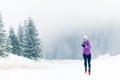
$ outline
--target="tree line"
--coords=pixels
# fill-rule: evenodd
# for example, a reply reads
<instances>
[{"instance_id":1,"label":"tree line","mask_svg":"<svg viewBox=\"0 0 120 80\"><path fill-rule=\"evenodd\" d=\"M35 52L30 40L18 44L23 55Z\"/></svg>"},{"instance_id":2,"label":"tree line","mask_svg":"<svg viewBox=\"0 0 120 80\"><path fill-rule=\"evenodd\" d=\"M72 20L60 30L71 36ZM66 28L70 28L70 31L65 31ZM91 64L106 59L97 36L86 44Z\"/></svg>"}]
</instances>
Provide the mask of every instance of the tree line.
<instances>
[{"instance_id":1,"label":"tree line","mask_svg":"<svg viewBox=\"0 0 120 80\"><path fill-rule=\"evenodd\" d=\"M3 24L1 13L0 15L0 57L10 56L8 55L11 53L19 56L23 56L30 59L35 60L40 60L38 59L42 58L42 54L41 51L42 53L41 39L39 38L39 34L37 28L36 30L36 26L32 18L29 17L28 19L24 21L24 25L23 26L21 25L20 24L17 32L19 33L16 35L14 30L13 27L10 27L9 32L10 33L6 34L6 30L4 28L4 22Z\"/></svg>"}]
</instances>

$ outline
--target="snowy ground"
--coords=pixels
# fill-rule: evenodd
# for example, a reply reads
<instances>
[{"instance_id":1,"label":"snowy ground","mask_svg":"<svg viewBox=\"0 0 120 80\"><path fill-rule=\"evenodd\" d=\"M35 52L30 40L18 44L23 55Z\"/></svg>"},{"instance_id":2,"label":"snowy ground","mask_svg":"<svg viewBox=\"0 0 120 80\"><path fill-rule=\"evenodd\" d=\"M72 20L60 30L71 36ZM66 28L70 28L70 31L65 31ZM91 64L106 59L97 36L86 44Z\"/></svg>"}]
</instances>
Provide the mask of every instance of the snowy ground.
<instances>
[{"instance_id":1,"label":"snowy ground","mask_svg":"<svg viewBox=\"0 0 120 80\"><path fill-rule=\"evenodd\" d=\"M120 80L119 71L120 73L120 55L112 57L107 56L109 55L99 57L98 59L92 60L92 74L90 76L84 73L83 61L78 60L74 60L54 61L41 60L40 62L35 62L25 59L25 58L12 55L9 56L11 57L4 59L0 59L0 80Z\"/></svg>"}]
</instances>

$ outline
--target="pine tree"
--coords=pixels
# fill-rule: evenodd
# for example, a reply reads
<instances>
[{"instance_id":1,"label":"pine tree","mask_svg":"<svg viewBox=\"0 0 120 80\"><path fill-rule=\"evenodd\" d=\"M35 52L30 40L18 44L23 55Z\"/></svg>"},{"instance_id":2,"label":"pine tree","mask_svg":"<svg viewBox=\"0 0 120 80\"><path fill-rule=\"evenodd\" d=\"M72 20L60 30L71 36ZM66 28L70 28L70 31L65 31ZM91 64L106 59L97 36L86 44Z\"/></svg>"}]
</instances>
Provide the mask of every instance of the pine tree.
<instances>
[{"instance_id":1,"label":"pine tree","mask_svg":"<svg viewBox=\"0 0 120 80\"><path fill-rule=\"evenodd\" d=\"M4 23L2 22L2 18L0 13L0 56L7 56L8 54L6 52L7 44L7 40L6 31L4 29Z\"/></svg>"},{"instance_id":2,"label":"pine tree","mask_svg":"<svg viewBox=\"0 0 120 80\"><path fill-rule=\"evenodd\" d=\"M19 26L18 33L18 39L22 44L23 42L23 38L24 36L23 31L23 27L21 26Z\"/></svg>"},{"instance_id":3,"label":"pine tree","mask_svg":"<svg viewBox=\"0 0 120 80\"><path fill-rule=\"evenodd\" d=\"M21 26L19 26L18 33L18 42L19 40L20 52L22 56L23 54L23 40L24 34L23 27Z\"/></svg>"},{"instance_id":4,"label":"pine tree","mask_svg":"<svg viewBox=\"0 0 120 80\"><path fill-rule=\"evenodd\" d=\"M39 38L38 37L39 35L36 29L36 26L34 24L32 19L30 17L27 22L26 24L25 22L25 29L24 42L23 41L24 45L24 49L23 47L24 51L24 56L28 58L33 59L35 60L40 59L41 55L42 55L41 52L41 42Z\"/></svg>"},{"instance_id":5,"label":"pine tree","mask_svg":"<svg viewBox=\"0 0 120 80\"><path fill-rule=\"evenodd\" d=\"M12 47L10 43L10 39L8 37L7 41L7 45L6 50L7 53L11 52L11 49Z\"/></svg>"},{"instance_id":6,"label":"pine tree","mask_svg":"<svg viewBox=\"0 0 120 80\"><path fill-rule=\"evenodd\" d=\"M12 47L11 48L11 53L18 55L21 55L20 50L20 48L18 40L14 32L13 28L10 28L9 35L10 43Z\"/></svg>"}]
</instances>

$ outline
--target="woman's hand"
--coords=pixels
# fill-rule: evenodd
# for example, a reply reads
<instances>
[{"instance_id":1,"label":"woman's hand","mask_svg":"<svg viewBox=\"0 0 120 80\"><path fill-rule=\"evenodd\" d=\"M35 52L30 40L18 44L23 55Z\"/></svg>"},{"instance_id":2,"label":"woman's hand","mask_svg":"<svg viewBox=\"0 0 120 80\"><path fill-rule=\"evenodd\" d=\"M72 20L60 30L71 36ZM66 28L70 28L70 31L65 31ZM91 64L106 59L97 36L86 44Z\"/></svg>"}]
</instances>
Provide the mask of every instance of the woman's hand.
<instances>
[{"instance_id":1,"label":"woman's hand","mask_svg":"<svg viewBox=\"0 0 120 80\"><path fill-rule=\"evenodd\" d=\"M85 48L86 47L83 43L82 46L83 47Z\"/></svg>"}]
</instances>

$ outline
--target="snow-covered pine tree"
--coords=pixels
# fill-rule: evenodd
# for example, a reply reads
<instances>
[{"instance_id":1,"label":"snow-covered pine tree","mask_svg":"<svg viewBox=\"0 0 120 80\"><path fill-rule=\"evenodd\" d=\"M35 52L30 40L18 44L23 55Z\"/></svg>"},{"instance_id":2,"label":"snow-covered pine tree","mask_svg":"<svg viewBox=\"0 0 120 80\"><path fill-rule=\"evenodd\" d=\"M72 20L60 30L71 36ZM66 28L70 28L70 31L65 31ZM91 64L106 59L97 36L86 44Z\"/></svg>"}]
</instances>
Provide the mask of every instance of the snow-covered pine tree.
<instances>
[{"instance_id":1,"label":"snow-covered pine tree","mask_svg":"<svg viewBox=\"0 0 120 80\"><path fill-rule=\"evenodd\" d=\"M3 24L1 13L0 16L0 57L3 57L8 55L8 53L6 53L7 45L7 40L6 31L4 29L4 22Z\"/></svg>"},{"instance_id":2,"label":"snow-covered pine tree","mask_svg":"<svg viewBox=\"0 0 120 80\"><path fill-rule=\"evenodd\" d=\"M10 43L12 47L11 48L11 53L18 55L21 55L20 50L20 46L17 38L12 27L11 27L9 31L9 35Z\"/></svg>"},{"instance_id":3,"label":"snow-covered pine tree","mask_svg":"<svg viewBox=\"0 0 120 80\"><path fill-rule=\"evenodd\" d=\"M12 46L11 46L9 37L8 36L7 43L6 51L7 53L11 52L11 50Z\"/></svg>"},{"instance_id":4,"label":"snow-covered pine tree","mask_svg":"<svg viewBox=\"0 0 120 80\"><path fill-rule=\"evenodd\" d=\"M25 31L24 39L23 44L24 42L24 49L23 47L24 51L24 56L31 59L36 60L40 59L40 58L42 54L41 53L41 42L39 38L38 39L39 34L36 29L36 27L32 19L30 17L27 22L26 20L25 27L25 29L24 33Z\"/></svg>"},{"instance_id":5,"label":"snow-covered pine tree","mask_svg":"<svg viewBox=\"0 0 120 80\"><path fill-rule=\"evenodd\" d=\"M18 40L21 42L23 42L23 29L20 25L18 31Z\"/></svg>"},{"instance_id":6,"label":"snow-covered pine tree","mask_svg":"<svg viewBox=\"0 0 120 80\"><path fill-rule=\"evenodd\" d=\"M20 48L20 52L22 56L23 54L23 41L24 33L23 28L20 24L18 31L18 39Z\"/></svg>"}]
</instances>

